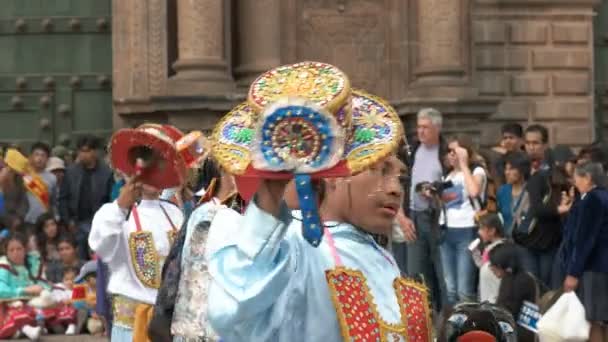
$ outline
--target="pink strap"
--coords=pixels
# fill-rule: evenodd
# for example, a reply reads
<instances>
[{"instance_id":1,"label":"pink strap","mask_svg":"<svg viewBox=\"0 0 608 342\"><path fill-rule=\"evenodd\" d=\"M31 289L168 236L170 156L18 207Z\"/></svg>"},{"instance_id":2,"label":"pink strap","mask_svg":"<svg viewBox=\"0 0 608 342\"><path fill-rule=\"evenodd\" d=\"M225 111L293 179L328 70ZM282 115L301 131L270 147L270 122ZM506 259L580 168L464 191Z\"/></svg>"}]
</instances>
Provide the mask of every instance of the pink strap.
<instances>
[{"instance_id":1,"label":"pink strap","mask_svg":"<svg viewBox=\"0 0 608 342\"><path fill-rule=\"evenodd\" d=\"M328 228L324 228L324 233L327 239L328 244L330 249L330 253L331 253L333 258L336 265L337 266L341 266L343 265L340 257L335 246L335 243L332 235Z\"/></svg>"},{"instance_id":2,"label":"pink strap","mask_svg":"<svg viewBox=\"0 0 608 342\"><path fill-rule=\"evenodd\" d=\"M482 257L482 263L484 264L488 262L489 262L490 258L489 257L489 251L490 253L489 249L486 248L483 252Z\"/></svg>"}]
</instances>

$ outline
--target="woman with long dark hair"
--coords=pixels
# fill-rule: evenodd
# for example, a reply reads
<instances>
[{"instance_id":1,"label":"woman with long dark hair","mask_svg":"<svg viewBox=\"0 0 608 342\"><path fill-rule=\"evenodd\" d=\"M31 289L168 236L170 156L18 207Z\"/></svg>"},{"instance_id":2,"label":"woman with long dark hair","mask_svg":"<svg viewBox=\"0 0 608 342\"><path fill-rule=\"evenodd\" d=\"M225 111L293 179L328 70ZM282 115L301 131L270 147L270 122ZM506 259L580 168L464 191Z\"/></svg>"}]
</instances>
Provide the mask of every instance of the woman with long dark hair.
<instances>
[{"instance_id":1,"label":"woman with long dark hair","mask_svg":"<svg viewBox=\"0 0 608 342\"><path fill-rule=\"evenodd\" d=\"M37 219L35 235L37 239L38 247L43 264L44 263L56 261L60 259L58 248L59 237L65 234L65 229L58 223L53 214L49 213L44 213Z\"/></svg>"},{"instance_id":2,"label":"woman with long dark hair","mask_svg":"<svg viewBox=\"0 0 608 342\"><path fill-rule=\"evenodd\" d=\"M469 244L477 238L477 225L475 221L476 214L481 208L481 203L484 199L484 192L487 185L487 176L484 168L474 163L476 157L470 138L463 136L451 139L448 145L449 150L447 161L449 172L444 178L443 182L448 182L452 185L442 191L441 198L444 206L440 220L440 224L445 227L445 237L440 245L441 262L446 284L448 304L453 305L462 301L470 301L475 299L475 265L472 257L468 249Z\"/></svg>"}]
</instances>

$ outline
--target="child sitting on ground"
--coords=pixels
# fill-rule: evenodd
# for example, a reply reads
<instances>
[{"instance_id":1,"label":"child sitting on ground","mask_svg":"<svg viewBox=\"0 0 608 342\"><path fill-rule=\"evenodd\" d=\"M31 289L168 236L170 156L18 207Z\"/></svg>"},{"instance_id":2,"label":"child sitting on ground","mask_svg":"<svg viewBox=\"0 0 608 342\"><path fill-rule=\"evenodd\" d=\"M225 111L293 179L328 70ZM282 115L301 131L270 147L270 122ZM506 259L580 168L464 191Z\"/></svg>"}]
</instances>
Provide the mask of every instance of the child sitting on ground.
<instances>
[{"instance_id":1,"label":"child sitting on ground","mask_svg":"<svg viewBox=\"0 0 608 342\"><path fill-rule=\"evenodd\" d=\"M93 260L88 262L82 267L78 276L75 280L76 284L74 287L73 295L74 305L79 309L83 309L87 311L86 326L89 333L98 336L103 335L104 331L103 323L95 311L96 305L96 282L97 262Z\"/></svg>"}]
</instances>

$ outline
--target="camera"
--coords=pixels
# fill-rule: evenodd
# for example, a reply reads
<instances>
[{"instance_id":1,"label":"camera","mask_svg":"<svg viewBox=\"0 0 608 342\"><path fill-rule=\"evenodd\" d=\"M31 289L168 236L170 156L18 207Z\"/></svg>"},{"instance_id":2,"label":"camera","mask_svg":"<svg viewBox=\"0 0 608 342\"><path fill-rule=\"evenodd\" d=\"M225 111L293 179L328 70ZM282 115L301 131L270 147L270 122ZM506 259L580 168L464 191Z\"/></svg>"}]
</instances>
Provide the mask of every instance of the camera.
<instances>
[{"instance_id":1,"label":"camera","mask_svg":"<svg viewBox=\"0 0 608 342\"><path fill-rule=\"evenodd\" d=\"M420 193L427 191L429 191L433 194L441 194L444 190L453 186L453 182L451 181L444 182L440 181L430 182L426 181L428 182L421 182L415 185L415 192Z\"/></svg>"}]
</instances>

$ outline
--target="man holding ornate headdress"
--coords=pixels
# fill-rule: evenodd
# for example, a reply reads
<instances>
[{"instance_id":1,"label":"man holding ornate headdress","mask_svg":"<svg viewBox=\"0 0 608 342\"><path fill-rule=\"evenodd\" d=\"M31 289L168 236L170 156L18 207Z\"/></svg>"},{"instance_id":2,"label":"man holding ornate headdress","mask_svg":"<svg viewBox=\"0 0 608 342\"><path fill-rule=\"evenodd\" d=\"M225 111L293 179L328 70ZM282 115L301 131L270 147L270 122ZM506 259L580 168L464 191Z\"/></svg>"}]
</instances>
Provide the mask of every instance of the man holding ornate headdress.
<instances>
[{"instance_id":1,"label":"man holding ornate headdress","mask_svg":"<svg viewBox=\"0 0 608 342\"><path fill-rule=\"evenodd\" d=\"M182 186L186 178L187 169L197 164L202 157L202 149L196 148L201 132L193 132L185 136L177 129L168 125L145 124L135 129L124 129L115 133L111 139L110 154L113 167L127 175L129 179L122 189L116 201L104 205L95 215L89 240L89 245L104 262L108 264L110 275L107 291L112 295L113 313L112 341L148 341L148 327L161 283L161 272L164 262L184 220L183 212L174 204L160 199L161 190Z\"/></svg>"},{"instance_id":2,"label":"man holding ornate headdress","mask_svg":"<svg viewBox=\"0 0 608 342\"><path fill-rule=\"evenodd\" d=\"M431 341L432 335L427 289L422 285L402 277L393 257L373 239L373 235L391 235L403 195L400 179L406 167L394 154L403 141L403 127L394 109L380 98L351 88L347 76L336 67L323 63L305 62L275 68L261 75L251 86L247 102L236 107L219 122L212 135L214 156L223 168L236 176L237 187L255 194L244 215L225 209L218 210L211 223L209 240L220 230L225 238L208 256L209 273L213 276L208 299L208 318L215 331L226 341ZM297 195L301 215L292 216L283 199L286 190Z\"/></svg>"}]
</instances>

